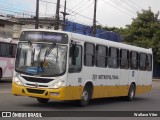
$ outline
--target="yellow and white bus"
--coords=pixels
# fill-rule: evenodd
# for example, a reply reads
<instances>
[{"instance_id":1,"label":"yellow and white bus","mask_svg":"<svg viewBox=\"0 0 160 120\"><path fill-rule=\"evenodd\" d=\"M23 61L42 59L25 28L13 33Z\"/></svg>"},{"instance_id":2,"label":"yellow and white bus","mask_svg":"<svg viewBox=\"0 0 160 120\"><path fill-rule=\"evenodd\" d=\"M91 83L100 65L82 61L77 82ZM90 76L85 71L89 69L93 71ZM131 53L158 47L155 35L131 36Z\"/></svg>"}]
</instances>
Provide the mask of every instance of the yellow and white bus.
<instances>
[{"instance_id":1,"label":"yellow and white bus","mask_svg":"<svg viewBox=\"0 0 160 120\"><path fill-rule=\"evenodd\" d=\"M26 30L21 33L17 49L15 68L12 85L12 94L14 95L27 96L37 98L38 102L43 103L47 103L49 99L60 100L79 100L80 106L86 106L90 99L109 97L124 96L129 100L133 100L134 96L141 93L147 92L151 90L152 76L152 61L153 56L152 53L152 49L146 49L102 39L97 38L78 34L69 32L45 30Z\"/></svg>"}]
</instances>

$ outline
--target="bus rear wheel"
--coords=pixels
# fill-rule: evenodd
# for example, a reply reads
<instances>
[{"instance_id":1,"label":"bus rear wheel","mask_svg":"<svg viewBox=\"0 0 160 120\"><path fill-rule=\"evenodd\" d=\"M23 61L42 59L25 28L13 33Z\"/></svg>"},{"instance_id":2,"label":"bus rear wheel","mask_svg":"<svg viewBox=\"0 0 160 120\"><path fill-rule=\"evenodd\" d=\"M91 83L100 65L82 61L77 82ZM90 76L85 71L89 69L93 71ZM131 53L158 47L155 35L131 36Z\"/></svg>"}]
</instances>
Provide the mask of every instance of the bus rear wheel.
<instances>
[{"instance_id":1,"label":"bus rear wheel","mask_svg":"<svg viewBox=\"0 0 160 120\"><path fill-rule=\"evenodd\" d=\"M134 99L135 95L135 89L136 89L134 84L132 83L130 86L127 98L128 101L132 101Z\"/></svg>"},{"instance_id":2,"label":"bus rear wheel","mask_svg":"<svg viewBox=\"0 0 160 120\"><path fill-rule=\"evenodd\" d=\"M47 103L49 100L50 99L42 98L37 98L37 101L40 103Z\"/></svg>"}]
</instances>

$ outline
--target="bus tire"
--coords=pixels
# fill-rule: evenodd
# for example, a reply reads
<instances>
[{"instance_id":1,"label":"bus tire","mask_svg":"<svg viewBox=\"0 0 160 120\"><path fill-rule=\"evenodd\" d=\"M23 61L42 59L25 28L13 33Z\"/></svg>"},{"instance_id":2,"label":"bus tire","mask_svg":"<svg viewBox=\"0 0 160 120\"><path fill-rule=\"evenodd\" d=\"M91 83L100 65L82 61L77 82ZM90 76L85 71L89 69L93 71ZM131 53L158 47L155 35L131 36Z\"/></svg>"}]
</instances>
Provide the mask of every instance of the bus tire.
<instances>
[{"instance_id":1,"label":"bus tire","mask_svg":"<svg viewBox=\"0 0 160 120\"><path fill-rule=\"evenodd\" d=\"M40 103L47 103L49 100L50 99L42 98L37 98L37 101Z\"/></svg>"},{"instance_id":2,"label":"bus tire","mask_svg":"<svg viewBox=\"0 0 160 120\"><path fill-rule=\"evenodd\" d=\"M134 99L135 95L135 90L136 88L135 84L132 83L130 86L128 93L127 99L128 101L132 101Z\"/></svg>"},{"instance_id":3,"label":"bus tire","mask_svg":"<svg viewBox=\"0 0 160 120\"><path fill-rule=\"evenodd\" d=\"M83 107L88 105L90 98L91 100L92 95L93 87L88 84L88 85L85 86L83 90L80 102L80 106Z\"/></svg>"}]
</instances>

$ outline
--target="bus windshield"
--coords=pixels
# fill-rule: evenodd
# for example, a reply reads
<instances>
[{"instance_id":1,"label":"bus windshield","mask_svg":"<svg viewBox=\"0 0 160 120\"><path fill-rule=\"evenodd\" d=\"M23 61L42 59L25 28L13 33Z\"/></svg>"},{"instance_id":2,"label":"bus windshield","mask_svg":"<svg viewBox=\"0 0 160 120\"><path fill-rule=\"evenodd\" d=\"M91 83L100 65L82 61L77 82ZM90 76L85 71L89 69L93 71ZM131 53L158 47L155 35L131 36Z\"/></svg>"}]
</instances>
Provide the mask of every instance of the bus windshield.
<instances>
[{"instance_id":1,"label":"bus windshield","mask_svg":"<svg viewBox=\"0 0 160 120\"><path fill-rule=\"evenodd\" d=\"M67 46L53 43L38 43L24 42L20 42L18 45L17 50L16 67L16 71L20 72L20 73L32 75L47 76L57 76L65 73L66 69L66 64Z\"/></svg>"}]
</instances>

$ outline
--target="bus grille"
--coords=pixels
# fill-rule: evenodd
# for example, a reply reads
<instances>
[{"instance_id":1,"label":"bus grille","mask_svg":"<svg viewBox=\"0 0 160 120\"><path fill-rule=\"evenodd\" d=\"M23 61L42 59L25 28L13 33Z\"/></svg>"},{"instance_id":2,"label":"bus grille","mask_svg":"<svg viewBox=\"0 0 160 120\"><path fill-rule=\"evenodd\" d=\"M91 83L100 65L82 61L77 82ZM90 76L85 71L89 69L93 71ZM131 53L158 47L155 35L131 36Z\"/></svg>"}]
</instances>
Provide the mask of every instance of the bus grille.
<instances>
[{"instance_id":1,"label":"bus grille","mask_svg":"<svg viewBox=\"0 0 160 120\"><path fill-rule=\"evenodd\" d=\"M25 84L29 86L34 86L35 88L35 84L31 84L27 83ZM40 87L49 87L46 85L37 85Z\"/></svg>"},{"instance_id":2,"label":"bus grille","mask_svg":"<svg viewBox=\"0 0 160 120\"><path fill-rule=\"evenodd\" d=\"M44 90L40 90L27 88L27 90L29 93L42 94L46 91Z\"/></svg>"},{"instance_id":3,"label":"bus grille","mask_svg":"<svg viewBox=\"0 0 160 120\"><path fill-rule=\"evenodd\" d=\"M36 78L30 77L22 76L26 81L40 83L48 83L52 81L53 79L40 78Z\"/></svg>"}]
</instances>

